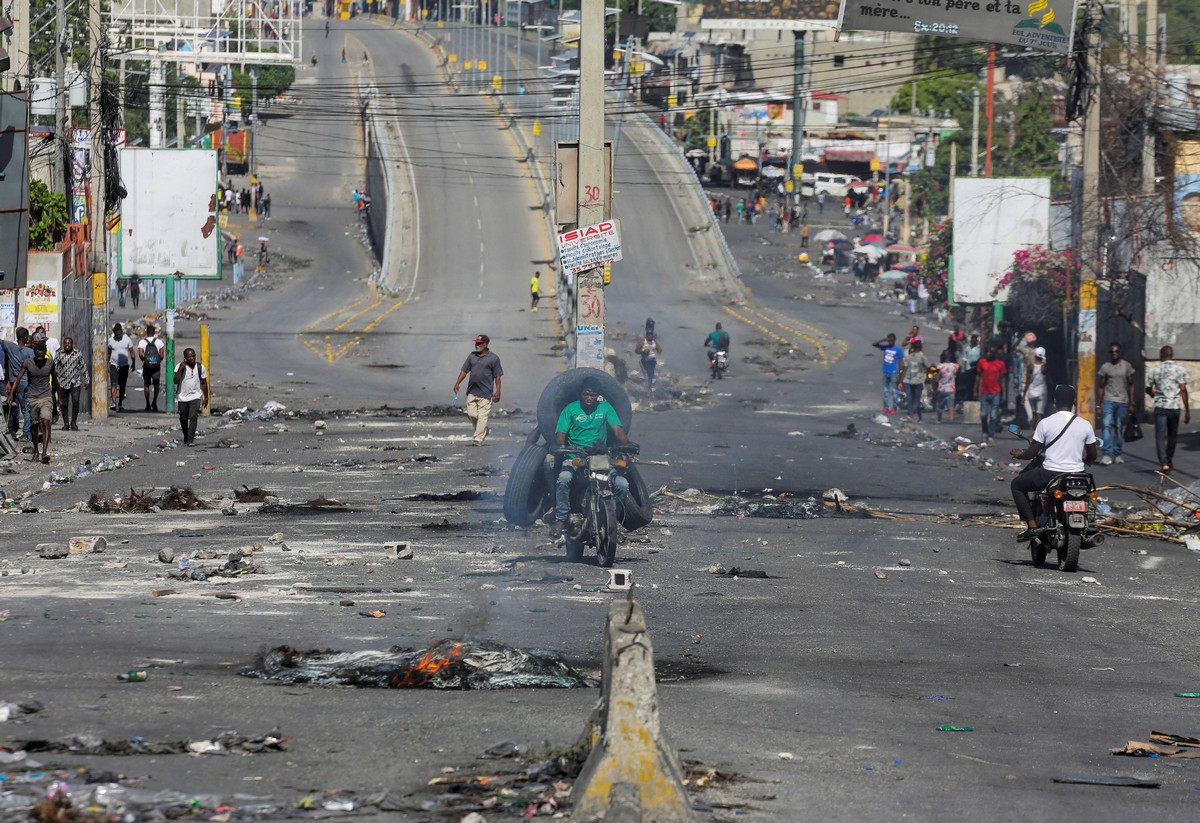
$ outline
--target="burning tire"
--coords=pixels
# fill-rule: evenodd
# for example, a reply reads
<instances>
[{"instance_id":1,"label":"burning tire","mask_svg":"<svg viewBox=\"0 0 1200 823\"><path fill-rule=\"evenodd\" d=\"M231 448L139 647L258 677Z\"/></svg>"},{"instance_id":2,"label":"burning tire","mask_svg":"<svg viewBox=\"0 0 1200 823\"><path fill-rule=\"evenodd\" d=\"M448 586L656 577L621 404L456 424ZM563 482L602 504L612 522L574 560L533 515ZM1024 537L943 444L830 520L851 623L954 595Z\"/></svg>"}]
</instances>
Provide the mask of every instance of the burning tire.
<instances>
[{"instance_id":1,"label":"burning tire","mask_svg":"<svg viewBox=\"0 0 1200 823\"><path fill-rule=\"evenodd\" d=\"M630 493L626 504L619 509L619 521L622 527L628 531L633 531L644 527L650 524L653 518L653 505L647 488L638 470L636 465L631 465L625 474L630 484Z\"/></svg>"},{"instance_id":2,"label":"burning tire","mask_svg":"<svg viewBox=\"0 0 1200 823\"><path fill-rule=\"evenodd\" d=\"M613 406L626 433L630 431L632 420L632 408L627 394L618 381L601 369L583 367L569 370L554 377L546 386L539 400L537 412L539 431L548 444L555 443L555 430L560 412L570 403L578 400L583 381L588 378L594 378L598 384L602 398Z\"/></svg>"},{"instance_id":3,"label":"burning tire","mask_svg":"<svg viewBox=\"0 0 1200 823\"><path fill-rule=\"evenodd\" d=\"M526 527L530 526L546 511L550 492L543 467L548 451L546 447L538 445L527 445L520 452L508 477L504 497L503 512L506 519L511 524Z\"/></svg>"}]
</instances>

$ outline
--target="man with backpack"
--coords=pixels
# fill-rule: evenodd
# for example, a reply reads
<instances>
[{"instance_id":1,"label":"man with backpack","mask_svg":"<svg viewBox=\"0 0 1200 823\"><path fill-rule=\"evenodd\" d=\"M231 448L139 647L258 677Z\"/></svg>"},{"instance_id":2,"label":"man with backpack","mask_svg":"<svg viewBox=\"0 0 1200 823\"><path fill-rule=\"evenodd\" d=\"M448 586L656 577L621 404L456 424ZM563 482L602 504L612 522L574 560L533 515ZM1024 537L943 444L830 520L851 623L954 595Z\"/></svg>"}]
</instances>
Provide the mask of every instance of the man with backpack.
<instances>
[{"instance_id":1,"label":"man with backpack","mask_svg":"<svg viewBox=\"0 0 1200 823\"><path fill-rule=\"evenodd\" d=\"M145 334L138 346L138 353L143 365L142 374L146 404L145 411L159 412L157 402L161 387L161 373L162 363L165 359L165 347L157 337L156 330L152 324L147 324ZM153 400L151 396L151 385L153 385Z\"/></svg>"}]
</instances>

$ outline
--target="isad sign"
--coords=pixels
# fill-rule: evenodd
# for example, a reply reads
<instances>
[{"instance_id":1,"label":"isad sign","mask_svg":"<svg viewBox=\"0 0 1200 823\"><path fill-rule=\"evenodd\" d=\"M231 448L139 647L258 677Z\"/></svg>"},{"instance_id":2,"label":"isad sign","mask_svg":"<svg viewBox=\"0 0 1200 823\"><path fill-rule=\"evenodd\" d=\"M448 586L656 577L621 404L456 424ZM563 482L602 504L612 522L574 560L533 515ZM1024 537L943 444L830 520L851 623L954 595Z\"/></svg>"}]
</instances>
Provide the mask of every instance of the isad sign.
<instances>
[{"instance_id":1,"label":"isad sign","mask_svg":"<svg viewBox=\"0 0 1200 823\"><path fill-rule=\"evenodd\" d=\"M619 237L619 222L614 219L597 224L573 229L558 235L558 242L562 264L564 271L576 274L623 258Z\"/></svg>"}]
</instances>

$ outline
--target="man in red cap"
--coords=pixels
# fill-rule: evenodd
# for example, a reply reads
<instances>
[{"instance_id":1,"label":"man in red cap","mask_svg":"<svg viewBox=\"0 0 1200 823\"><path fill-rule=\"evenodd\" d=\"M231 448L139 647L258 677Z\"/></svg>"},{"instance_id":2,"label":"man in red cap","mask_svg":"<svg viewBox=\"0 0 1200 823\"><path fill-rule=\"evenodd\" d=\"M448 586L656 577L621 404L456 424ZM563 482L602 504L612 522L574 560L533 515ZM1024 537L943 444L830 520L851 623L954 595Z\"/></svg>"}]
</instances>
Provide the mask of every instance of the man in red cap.
<instances>
[{"instance_id":1,"label":"man in red cap","mask_svg":"<svg viewBox=\"0 0 1200 823\"><path fill-rule=\"evenodd\" d=\"M469 354L461 369L453 390L457 398L462 381L469 376L467 384L467 416L474 422L474 433L471 445L481 446L489 432L488 424L492 403L500 401L503 370L498 356L489 349L490 339L486 334L480 334L475 339L475 350Z\"/></svg>"}]
</instances>

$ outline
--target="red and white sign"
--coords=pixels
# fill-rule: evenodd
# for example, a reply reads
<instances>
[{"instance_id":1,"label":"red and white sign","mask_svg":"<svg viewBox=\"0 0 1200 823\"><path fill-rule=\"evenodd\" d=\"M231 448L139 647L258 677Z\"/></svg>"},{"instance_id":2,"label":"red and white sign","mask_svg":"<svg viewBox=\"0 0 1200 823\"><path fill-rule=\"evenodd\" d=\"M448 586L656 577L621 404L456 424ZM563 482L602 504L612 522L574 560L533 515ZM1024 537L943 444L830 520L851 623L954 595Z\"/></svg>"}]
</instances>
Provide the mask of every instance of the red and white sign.
<instances>
[{"instance_id":1,"label":"red and white sign","mask_svg":"<svg viewBox=\"0 0 1200 823\"><path fill-rule=\"evenodd\" d=\"M577 228L557 235L561 261L564 271L575 274L619 260L623 258L619 236L619 220L609 220L595 225Z\"/></svg>"}]
</instances>

